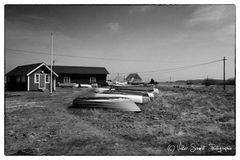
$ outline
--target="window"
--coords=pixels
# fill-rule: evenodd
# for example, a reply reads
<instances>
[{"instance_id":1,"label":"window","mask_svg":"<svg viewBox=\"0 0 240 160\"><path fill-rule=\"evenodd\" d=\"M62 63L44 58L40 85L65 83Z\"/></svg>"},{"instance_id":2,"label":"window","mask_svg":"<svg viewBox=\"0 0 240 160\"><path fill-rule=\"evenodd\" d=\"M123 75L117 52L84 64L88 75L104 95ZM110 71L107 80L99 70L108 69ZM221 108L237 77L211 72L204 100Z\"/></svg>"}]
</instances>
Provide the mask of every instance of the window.
<instances>
[{"instance_id":1,"label":"window","mask_svg":"<svg viewBox=\"0 0 240 160\"><path fill-rule=\"evenodd\" d=\"M34 83L39 83L39 74L35 74L34 81Z\"/></svg>"},{"instance_id":2,"label":"window","mask_svg":"<svg viewBox=\"0 0 240 160\"><path fill-rule=\"evenodd\" d=\"M24 83L26 82L26 77L25 76L21 76L21 82Z\"/></svg>"},{"instance_id":3,"label":"window","mask_svg":"<svg viewBox=\"0 0 240 160\"><path fill-rule=\"evenodd\" d=\"M50 76L46 74L45 79L46 83L49 83L50 81Z\"/></svg>"},{"instance_id":4,"label":"window","mask_svg":"<svg viewBox=\"0 0 240 160\"><path fill-rule=\"evenodd\" d=\"M96 83L96 77L90 77L90 83Z\"/></svg>"},{"instance_id":5,"label":"window","mask_svg":"<svg viewBox=\"0 0 240 160\"><path fill-rule=\"evenodd\" d=\"M64 77L63 79L63 83L71 83L71 81L70 77Z\"/></svg>"}]
</instances>

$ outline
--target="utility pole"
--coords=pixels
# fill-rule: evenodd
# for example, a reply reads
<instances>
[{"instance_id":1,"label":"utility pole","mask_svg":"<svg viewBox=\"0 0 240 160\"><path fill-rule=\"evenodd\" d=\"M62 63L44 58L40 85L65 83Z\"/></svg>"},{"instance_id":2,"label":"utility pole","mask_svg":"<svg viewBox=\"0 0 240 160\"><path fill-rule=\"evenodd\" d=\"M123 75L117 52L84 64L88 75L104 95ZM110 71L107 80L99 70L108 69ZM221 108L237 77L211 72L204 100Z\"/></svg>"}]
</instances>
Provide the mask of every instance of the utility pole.
<instances>
[{"instance_id":1,"label":"utility pole","mask_svg":"<svg viewBox=\"0 0 240 160\"><path fill-rule=\"evenodd\" d=\"M53 87L52 83L53 81L52 70L53 56L53 33L51 33L51 52L50 63L51 69L51 73L50 78L51 76L50 81L50 96L52 96L52 87Z\"/></svg>"},{"instance_id":2,"label":"utility pole","mask_svg":"<svg viewBox=\"0 0 240 160\"><path fill-rule=\"evenodd\" d=\"M224 55L223 62L223 79L224 91L226 89L225 82L225 60L226 60Z\"/></svg>"}]
</instances>

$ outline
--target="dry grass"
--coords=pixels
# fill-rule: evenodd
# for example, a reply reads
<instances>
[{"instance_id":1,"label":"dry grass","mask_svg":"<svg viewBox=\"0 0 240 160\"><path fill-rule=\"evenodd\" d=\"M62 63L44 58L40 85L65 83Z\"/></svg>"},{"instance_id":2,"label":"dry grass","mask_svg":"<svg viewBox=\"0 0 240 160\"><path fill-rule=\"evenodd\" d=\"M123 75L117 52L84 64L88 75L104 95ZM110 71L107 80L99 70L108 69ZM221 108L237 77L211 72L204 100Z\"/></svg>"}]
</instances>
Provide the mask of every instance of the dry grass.
<instances>
[{"instance_id":1,"label":"dry grass","mask_svg":"<svg viewBox=\"0 0 240 160\"><path fill-rule=\"evenodd\" d=\"M119 112L110 110L96 109L80 109L71 107L72 100L79 95L86 95L90 90L68 89L61 89L57 91L53 97L49 97L47 93L6 92L5 115L5 155L15 154L46 155L180 155L199 154L203 155L212 154L235 154L235 92L234 88L228 86L226 93L219 87L186 87L158 86L161 93L157 96L148 104L139 105L142 111L141 113ZM224 147L231 147L231 150L219 152L211 150L209 143ZM192 151L193 147L207 146L203 151ZM182 151L183 145L188 148Z\"/></svg>"}]
</instances>

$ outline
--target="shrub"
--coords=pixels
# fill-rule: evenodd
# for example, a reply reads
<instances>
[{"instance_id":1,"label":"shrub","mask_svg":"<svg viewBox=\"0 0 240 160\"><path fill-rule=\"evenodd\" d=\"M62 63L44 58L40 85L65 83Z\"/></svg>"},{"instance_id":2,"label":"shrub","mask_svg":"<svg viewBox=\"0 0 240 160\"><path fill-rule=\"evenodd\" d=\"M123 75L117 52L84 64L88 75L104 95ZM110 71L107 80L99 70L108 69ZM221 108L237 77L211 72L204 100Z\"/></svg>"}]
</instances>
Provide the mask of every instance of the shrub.
<instances>
[{"instance_id":1,"label":"shrub","mask_svg":"<svg viewBox=\"0 0 240 160\"><path fill-rule=\"evenodd\" d=\"M158 82L156 82L152 77L149 83L150 84L158 84Z\"/></svg>"},{"instance_id":2,"label":"shrub","mask_svg":"<svg viewBox=\"0 0 240 160\"><path fill-rule=\"evenodd\" d=\"M235 85L235 79L233 78L229 78L226 82L227 85Z\"/></svg>"},{"instance_id":3,"label":"shrub","mask_svg":"<svg viewBox=\"0 0 240 160\"><path fill-rule=\"evenodd\" d=\"M217 84L215 83L217 82L213 79L207 79L209 78L205 79L204 79L202 83L202 85L208 86L213 85Z\"/></svg>"}]
</instances>

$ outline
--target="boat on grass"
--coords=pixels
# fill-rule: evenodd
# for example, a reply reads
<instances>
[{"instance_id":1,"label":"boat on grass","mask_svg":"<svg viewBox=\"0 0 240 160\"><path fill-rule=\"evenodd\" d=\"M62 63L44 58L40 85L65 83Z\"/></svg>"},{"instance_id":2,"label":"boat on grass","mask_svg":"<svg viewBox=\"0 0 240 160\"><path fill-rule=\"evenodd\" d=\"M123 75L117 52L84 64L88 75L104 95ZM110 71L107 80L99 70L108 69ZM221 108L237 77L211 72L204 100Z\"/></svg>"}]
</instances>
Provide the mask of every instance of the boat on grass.
<instances>
[{"instance_id":1,"label":"boat on grass","mask_svg":"<svg viewBox=\"0 0 240 160\"><path fill-rule=\"evenodd\" d=\"M154 86L152 85L116 85L113 87L117 90L130 90L145 91L153 91L154 90Z\"/></svg>"},{"instance_id":2,"label":"boat on grass","mask_svg":"<svg viewBox=\"0 0 240 160\"><path fill-rule=\"evenodd\" d=\"M100 97L85 97L83 98L79 97L74 100L72 105L73 107L88 108L97 108L110 109L120 111L141 112L140 108L132 101L126 98L118 98Z\"/></svg>"}]
</instances>

